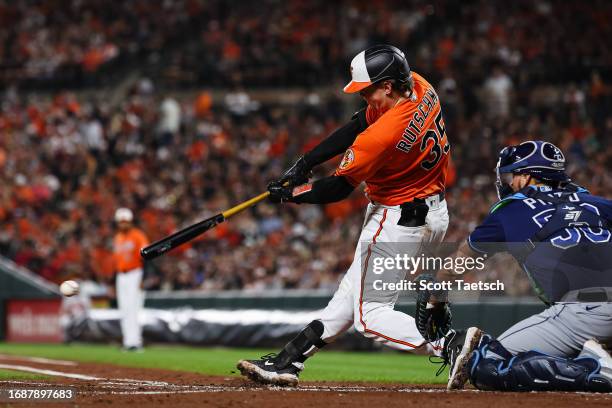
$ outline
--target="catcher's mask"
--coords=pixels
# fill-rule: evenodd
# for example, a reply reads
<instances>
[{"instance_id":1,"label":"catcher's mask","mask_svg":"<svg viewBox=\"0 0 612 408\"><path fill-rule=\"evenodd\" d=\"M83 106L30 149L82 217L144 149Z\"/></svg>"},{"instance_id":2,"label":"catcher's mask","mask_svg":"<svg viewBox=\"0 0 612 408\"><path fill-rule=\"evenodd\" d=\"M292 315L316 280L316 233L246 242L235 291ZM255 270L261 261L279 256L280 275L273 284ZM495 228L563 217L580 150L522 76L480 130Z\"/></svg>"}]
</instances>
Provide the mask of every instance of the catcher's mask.
<instances>
[{"instance_id":1,"label":"catcher's mask","mask_svg":"<svg viewBox=\"0 0 612 408\"><path fill-rule=\"evenodd\" d=\"M545 183L553 185L557 185L562 182L567 182L571 181L565 172L565 158L561 150L551 143L542 141L527 141L515 146L508 146L501 150L498 157L498 161L495 169L497 178L495 183L499 199L502 199L514 192L511 187L512 177L516 174L528 174Z\"/></svg>"}]
</instances>

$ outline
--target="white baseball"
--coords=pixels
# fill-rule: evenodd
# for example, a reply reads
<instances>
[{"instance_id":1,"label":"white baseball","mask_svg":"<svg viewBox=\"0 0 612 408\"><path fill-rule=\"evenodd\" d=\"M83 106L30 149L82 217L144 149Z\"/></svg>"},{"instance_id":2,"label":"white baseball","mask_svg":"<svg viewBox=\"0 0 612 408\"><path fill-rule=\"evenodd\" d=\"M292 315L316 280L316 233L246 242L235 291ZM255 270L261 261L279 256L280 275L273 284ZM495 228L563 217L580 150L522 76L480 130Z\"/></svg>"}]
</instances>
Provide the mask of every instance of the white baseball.
<instances>
[{"instance_id":1,"label":"white baseball","mask_svg":"<svg viewBox=\"0 0 612 408\"><path fill-rule=\"evenodd\" d=\"M60 286L60 291L64 296L68 297L76 295L79 291L79 285L76 281L72 280L67 280L69 281L64 281Z\"/></svg>"}]
</instances>

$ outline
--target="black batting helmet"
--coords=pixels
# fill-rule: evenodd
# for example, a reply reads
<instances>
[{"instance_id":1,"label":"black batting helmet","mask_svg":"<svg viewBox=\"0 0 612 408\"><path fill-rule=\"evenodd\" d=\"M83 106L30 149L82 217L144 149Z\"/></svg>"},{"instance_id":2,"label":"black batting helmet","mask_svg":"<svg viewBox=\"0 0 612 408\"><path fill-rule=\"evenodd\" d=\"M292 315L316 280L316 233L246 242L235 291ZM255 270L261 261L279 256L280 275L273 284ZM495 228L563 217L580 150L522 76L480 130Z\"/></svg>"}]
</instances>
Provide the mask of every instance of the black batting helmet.
<instances>
[{"instance_id":1,"label":"black batting helmet","mask_svg":"<svg viewBox=\"0 0 612 408\"><path fill-rule=\"evenodd\" d=\"M411 77L411 73L410 68L403 52L396 47L389 45L375 45L356 55L351 62L350 68L352 79L344 88L344 92L349 93L355 93L377 82L392 79L397 81L401 84L408 83Z\"/></svg>"}]
</instances>

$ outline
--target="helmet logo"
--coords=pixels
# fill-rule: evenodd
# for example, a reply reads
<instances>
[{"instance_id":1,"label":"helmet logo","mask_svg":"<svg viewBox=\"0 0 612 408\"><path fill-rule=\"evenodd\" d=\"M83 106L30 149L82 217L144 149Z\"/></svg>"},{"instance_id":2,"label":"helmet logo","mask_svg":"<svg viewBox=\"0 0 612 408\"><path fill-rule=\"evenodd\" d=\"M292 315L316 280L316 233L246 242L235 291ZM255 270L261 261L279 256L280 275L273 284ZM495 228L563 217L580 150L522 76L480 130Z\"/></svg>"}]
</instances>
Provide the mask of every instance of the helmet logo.
<instances>
[{"instance_id":1,"label":"helmet logo","mask_svg":"<svg viewBox=\"0 0 612 408\"><path fill-rule=\"evenodd\" d=\"M565 158L561 150L557 147L551 143L545 142L542 146L542 154L544 158L550 161L557 162L552 164L554 167L556 163L564 164Z\"/></svg>"}]
</instances>

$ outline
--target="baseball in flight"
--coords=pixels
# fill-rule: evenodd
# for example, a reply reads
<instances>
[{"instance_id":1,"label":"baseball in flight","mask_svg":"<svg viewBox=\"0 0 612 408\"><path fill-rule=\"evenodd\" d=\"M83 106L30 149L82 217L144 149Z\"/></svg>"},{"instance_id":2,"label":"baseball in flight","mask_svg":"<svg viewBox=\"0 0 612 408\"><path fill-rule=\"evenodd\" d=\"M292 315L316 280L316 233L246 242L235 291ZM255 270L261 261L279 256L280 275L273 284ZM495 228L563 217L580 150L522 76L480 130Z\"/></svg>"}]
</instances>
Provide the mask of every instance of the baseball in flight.
<instances>
[{"instance_id":1,"label":"baseball in flight","mask_svg":"<svg viewBox=\"0 0 612 408\"><path fill-rule=\"evenodd\" d=\"M68 297L76 295L79 291L79 285L76 281L72 280L68 280L63 282L60 286L60 291L64 296Z\"/></svg>"}]
</instances>

